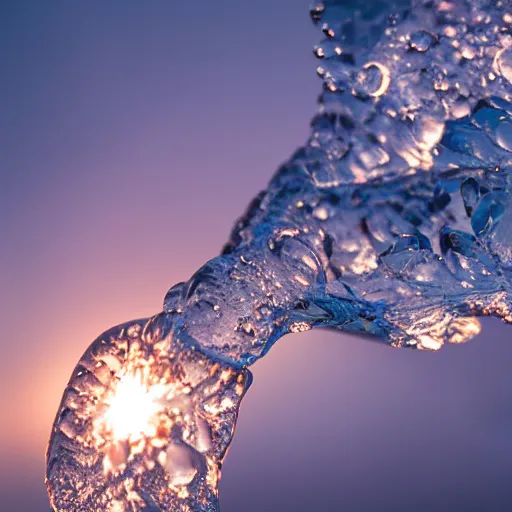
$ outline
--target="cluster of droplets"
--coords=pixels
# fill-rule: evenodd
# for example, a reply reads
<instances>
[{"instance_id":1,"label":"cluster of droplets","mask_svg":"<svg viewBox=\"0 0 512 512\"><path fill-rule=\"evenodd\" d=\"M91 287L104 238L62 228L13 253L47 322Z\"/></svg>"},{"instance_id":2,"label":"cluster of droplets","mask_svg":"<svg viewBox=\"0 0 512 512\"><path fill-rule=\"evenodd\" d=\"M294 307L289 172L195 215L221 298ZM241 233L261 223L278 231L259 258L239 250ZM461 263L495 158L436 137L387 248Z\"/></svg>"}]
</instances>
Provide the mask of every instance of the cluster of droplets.
<instances>
[{"instance_id":1,"label":"cluster of droplets","mask_svg":"<svg viewBox=\"0 0 512 512\"><path fill-rule=\"evenodd\" d=\"M309 145L325 150L327 157L334 153L329 144L325 144L325 128L332 116L338 116L337 135L334 150L335 158L330 167L321 165L322 171L314 175L317 186L336 186L347 183L363 183L377 179L389 180L420 170L431 170L435 161L435 149L444 132L446 121L463 118L471 113L481 99L492 96L509 97L512 80L512 50L511 15L506 11L504 2L466 1L395 0L390 2L325 2L315 4L311 10L312 19L321 27L326 37L315 49L315 55L322 60L316 71L324 80L324 91L318 116L313 124L313 137Z\"/></svg>"},{"instance_id":2,"label":"cluster of droplets","mask_svg":"<svg viewBox=\"0 0 512 512\"><path fill-rule=\"evenodd\" d=\"M258 195L236 225L221 255L209 261L187 281L171 288L165 298L162 314L119 326L101 335L82 357L70 380L55 420L48 450L47 483L54 511L152 511L209 512L218 511L218 483L222 461L233 434L240 402L252 379L246 367L264 355L281 336L322 326L368 335L393 346L438 349L445 343L462 343L479 332L478 315L494 315L512 323L512 6L503 0L421 0L363 1L327 0L311 7L311 16L326 37L314 50L321 63L317 70L325 82L309 140L277 172L266 189Z\"/></svg>"}]
</instances>

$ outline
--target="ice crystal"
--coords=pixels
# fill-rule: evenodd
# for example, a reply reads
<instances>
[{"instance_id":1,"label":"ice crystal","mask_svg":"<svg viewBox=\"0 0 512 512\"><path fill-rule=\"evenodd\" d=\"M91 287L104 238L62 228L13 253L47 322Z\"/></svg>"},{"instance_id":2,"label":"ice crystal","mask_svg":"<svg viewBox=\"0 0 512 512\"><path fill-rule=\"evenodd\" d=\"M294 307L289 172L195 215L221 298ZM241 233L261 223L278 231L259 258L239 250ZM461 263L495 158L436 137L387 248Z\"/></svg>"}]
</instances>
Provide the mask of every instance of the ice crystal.
<instances>
[{"instance_id":1,"label":"ice crystal","mask_svg":"<svg viewBox=\"0 0 512 512\"><path fill-rule=\"evenodd\" d=\"M324 86L309 141L286 162L238 222L222 254L199 269L189 281L172 287L165 298L163 312L150 319L131 322L108 330L91 345L72 375L56 417L48 452L47 482L52 505L55 511L218 511L218 482L222 460L232 437L240 402L252 379L246 367L265 354L280 336L321 326L366 334L392 346L437 349L445 343L462 343L479 332L478 315L493 315L511 322L512 233L512 4L501 0L398 0L392 1L328 0L311 6L311 17L326 37L314 48Z\"/></svg>"}]
</instances>

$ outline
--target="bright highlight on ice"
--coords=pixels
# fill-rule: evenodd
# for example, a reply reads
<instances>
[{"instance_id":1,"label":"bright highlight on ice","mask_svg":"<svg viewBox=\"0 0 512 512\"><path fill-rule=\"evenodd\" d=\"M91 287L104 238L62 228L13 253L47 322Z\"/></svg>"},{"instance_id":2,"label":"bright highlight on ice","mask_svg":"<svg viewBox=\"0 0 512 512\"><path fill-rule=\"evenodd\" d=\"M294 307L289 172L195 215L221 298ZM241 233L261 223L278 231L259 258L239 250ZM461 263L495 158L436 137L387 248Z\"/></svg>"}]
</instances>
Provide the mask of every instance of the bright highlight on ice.
<instances>
[{"instance_id":1,"label":"bright highlight on ice","mask_svg":"<svg viewBox=\"0 0 512 512\"><path fill-rule=\"evenodd\" d=\"M156 428L155 420L160 408L157 402L158 398L155 387L146 388L142 381L142 375L125 375L121 377L108 401L108 406L102 420L107 430L111 431L115 440L133 440L143 436L153 436Z\"/></svg>"}]
</instances>

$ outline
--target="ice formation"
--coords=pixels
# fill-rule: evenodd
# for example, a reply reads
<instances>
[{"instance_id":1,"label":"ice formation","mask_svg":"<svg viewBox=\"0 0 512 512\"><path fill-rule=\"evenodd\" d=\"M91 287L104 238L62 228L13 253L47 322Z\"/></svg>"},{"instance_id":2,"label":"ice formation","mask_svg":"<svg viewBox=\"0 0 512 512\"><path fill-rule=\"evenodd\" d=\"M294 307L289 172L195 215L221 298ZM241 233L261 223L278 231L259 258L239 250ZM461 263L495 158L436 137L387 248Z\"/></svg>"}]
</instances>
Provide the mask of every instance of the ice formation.
<instances>
[{"instance_id":1,"label":"ice formation","mask_svg":"<svg viewBox=\"0 0 512 512\"><path fill-rule=\"evenodd\" d=\"M438 350L444 343L462 343L480 331L476 315L493 315L511 322L512 256L512 3L505 0L326 0L311 7L311 17L326 37L315 49L324 86L309 141L284 164L238 222L222 254L199 269L189 281L172 287L165 298L163 312L152 318L130 322L105 332L88 348L71 377L56 417L48 450L47 484L54 511L161 511L202 512L218 510L218 483L222 461L233 434L239 404L252 379L247 367L265 354L280 336L320 326L367 334L391 346Z\"/></svg>"}]
</instances>

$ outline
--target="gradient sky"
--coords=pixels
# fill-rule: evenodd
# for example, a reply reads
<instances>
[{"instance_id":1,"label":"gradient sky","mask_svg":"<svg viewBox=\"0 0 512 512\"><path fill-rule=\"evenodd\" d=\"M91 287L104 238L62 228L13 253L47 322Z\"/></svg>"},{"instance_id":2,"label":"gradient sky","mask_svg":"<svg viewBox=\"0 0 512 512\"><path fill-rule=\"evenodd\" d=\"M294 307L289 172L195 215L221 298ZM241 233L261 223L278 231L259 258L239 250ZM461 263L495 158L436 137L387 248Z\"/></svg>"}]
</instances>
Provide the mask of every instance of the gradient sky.
<instances>
[{"instance_id":1,"label":"gradient sky","mask_svg":"<svg viewBox=\"0 0 512 512\"><path fill-rule=\"evenodd\" d=\"M0 374L0 509L11 512L49 512L44 486L44 450L61 394L76 362L94 338L111 325L159 312L165 291L219 252L234 222L280 164L306 139L320 86L311 49L319 36L309 21L307 0L208 1L62 0L0 2L0 312L2 319ZM512 328L487 320L483 334L467 345L448 347L435 354L393 349L336 333L317 331L284 338L253 369L255 381L243 404L233 445L226 461L221 488L222 512L300 511L400 512L509 511L512 500Z\"/></svg>"}]
</instances>

